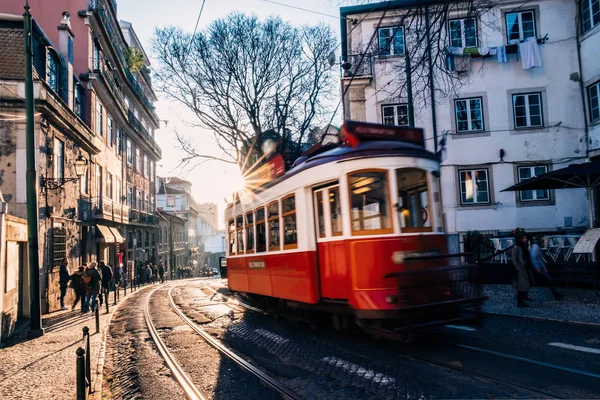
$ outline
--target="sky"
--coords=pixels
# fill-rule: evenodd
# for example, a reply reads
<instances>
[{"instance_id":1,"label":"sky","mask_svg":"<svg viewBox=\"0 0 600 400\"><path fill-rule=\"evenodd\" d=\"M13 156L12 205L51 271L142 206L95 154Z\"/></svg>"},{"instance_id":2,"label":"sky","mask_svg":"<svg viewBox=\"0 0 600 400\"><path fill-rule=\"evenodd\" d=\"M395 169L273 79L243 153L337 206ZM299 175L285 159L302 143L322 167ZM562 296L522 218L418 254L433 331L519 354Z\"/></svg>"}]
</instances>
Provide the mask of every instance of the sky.
<instances>
[{"instance_id":1,"label":"sky","mask_svg":"<svg viewBox=\"0 0 600 400\"><path fill-rule=\"evenodd\" d=\"M218 204L220 225L224 227L222 214L226 204L224 199L231 196L233 182L239 181L239 173L235 165L211 161L198 166L192 170L177 168L183 153L177 147L174 130L194 138L195 143L207 154L221 155L210 133L199 128L189 129L184 121L194 121L195 116L180 104L167 100L158 92L159 101L155 104L160 119L168 122L161 122L161 129L156 132L156 140L162 151L162 160L157 163L157 175L162 176L176 176L190 181L193 185L193 196L199 202L214 202ZM214 20L221 18L234 11L257 15L261 20L274 14L295 25L325 23L329 24L338 38L340 27L339 18L335 18L339 13L338 0L276 0L276 2L334 16L330 17L271 3L264 0L206 0L199 24L198 30L203 30ZM173 25L181 27L189 32L193 32L203 0L146 0L142 3L134 0L118 0L118 17L131 23L152 62L152 49L151 42L155 29Z\"/></svg>"}]
</instances>

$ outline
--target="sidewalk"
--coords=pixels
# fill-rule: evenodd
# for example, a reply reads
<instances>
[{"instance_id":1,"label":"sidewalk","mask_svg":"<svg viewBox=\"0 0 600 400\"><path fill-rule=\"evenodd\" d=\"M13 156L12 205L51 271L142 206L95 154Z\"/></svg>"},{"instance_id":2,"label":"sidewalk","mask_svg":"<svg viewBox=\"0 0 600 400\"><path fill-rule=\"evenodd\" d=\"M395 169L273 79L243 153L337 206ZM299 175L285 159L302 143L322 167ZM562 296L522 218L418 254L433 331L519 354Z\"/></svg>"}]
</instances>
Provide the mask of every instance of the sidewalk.
<instances>
[{"instance_id":1,"label":"sidewalk","mask_svg":"<svg viewBox=\"0 0 600 400\"><path fill-rule=\"evenodd\" d=\"M82 314L79 305L75 311L59 311L43 316L44 336L31 340L27 340L27 329L8 340L0 351L0 398L7 399L76 399L76 348L81 347L85 348L82 338L82 327L87 326L90 330L91 370L92 388L100 388L97 373L98 364L102 365L105 341L108 325L116 308L132 295L129 289L127 297L121 296L117 307L113 306L114 302L111 291L110 302L110 313L106 314L106 306L100 307L100 332L96 334L95 315L91 313ZM134 295L144 288L133 291ZM96 398L100 398L100 394L97 390Z\"/></svg>"},{"instance_id":2,"label":"sidewalk","mask_svg":"<svg viewBox=\"0 0 600 400\"><path fill-rule=\"evenodd\" d=\"M542 287L533 287L528 295L535 301L528 302L531 308L517 308L516 303L516 290L510 285L484 285L484 295L488 296L488 300L484 304L482 311L488 314L505 315L536 319L553 320L563 322L600 325L600 296L594 290L557 288L560 293L564 295L564 299L560 301L555 300L548 288Z\"/></svg>"}]
</instances>

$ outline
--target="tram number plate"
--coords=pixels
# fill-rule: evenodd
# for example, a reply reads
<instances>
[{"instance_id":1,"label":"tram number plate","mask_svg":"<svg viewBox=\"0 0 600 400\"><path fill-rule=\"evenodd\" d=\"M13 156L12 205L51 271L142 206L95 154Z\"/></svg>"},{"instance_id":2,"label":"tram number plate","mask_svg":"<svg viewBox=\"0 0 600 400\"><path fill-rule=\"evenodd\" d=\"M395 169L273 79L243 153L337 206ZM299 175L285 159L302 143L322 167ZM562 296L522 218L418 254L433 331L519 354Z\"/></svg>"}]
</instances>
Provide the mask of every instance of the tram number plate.
<instances>
[{"instance_id":1,"label":"tram number plate","mask_svg":"<svg viewBox=\"0 0 600 400\"><path fill-rule=\"evenodd\" d=\"M253 261L249 262L249 268L254 269L264 269L265 267L265 262L263 261Z\"/></svg>"}]
</instances>

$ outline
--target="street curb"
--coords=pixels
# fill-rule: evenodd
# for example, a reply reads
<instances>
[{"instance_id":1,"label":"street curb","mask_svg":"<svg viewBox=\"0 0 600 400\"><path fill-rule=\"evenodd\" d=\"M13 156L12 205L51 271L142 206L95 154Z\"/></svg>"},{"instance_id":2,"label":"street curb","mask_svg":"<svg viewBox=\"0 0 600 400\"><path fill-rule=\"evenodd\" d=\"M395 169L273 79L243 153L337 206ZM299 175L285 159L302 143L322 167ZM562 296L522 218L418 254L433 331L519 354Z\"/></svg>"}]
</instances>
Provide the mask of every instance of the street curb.
<instances>
[{"instance_id":1,"label":"street curb","mask_svg":"<svg viewBox=\"0 0 600 400\"><path fill-rule=\"evenodd\" d=\"M541 317L522 315L507 313L500 313L488 312L482 311L482 314L497 316L506 316L515 317L534 320L539 321L550 322L563 323L584 326L600 327L600 323L596 323L577 321L566 320L556 319L545 317Z\"/></svg>"},{"instance_id":2,"label":"street curb","mask_svg":"<svg viewBox=\"0 0 600 400\"><path fill-rule=\"evenodd\" d=\"M108 332L113 317L115 313L126 300L131 298L140 292L150 287L154 287L154 285L149 285L145 287L139 288L133 293L131 293L123 298L117 304L109 314L109 317L105 325L102 330L102 337L96 367L96 378L94 381L94 385L93 390L89 397L91 399L100 400L102 399L103 379L103 370L106 352L106 344Z\"/></svg>"}]
</instances>

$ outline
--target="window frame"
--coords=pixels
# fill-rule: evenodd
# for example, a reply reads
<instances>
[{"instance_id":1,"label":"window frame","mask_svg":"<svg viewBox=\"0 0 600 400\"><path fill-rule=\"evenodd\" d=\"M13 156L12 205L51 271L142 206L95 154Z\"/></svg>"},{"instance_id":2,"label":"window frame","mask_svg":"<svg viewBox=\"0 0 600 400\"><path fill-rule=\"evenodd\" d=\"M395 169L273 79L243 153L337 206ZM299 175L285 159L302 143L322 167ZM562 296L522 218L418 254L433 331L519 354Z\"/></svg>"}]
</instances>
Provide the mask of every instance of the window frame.
<instances>
[{"instance_id":1,"label":"window frame","mask_svg":"<svg viewBox=\"0 0 600 400\"><path fill-rule=\"evenodd\" d=\"M545 121L543 98L542 92L525 92L521 93L515 93L511 94L511 104L513 116L513 126L515 130L538 129L545 128ZM531 125L531 119L529 97L533 95L537 95L539 99L540 119L541 125ZM525 100L525 108L526 112L525 117L527 121L528 125L524 126L517 126L517 117L515 100L517 96L523 96Z\"/></svg>"},{"instance_id":2,"label":"window frame","mask_svg":"<svg viewBox=\"0 0 600 400\"><path fill-rule=\"evenodd\" d=\"M104 125L103 116L104 107L100 100L96 98L96 124L95 129L96 127L96 132L95 132L98 136L103 137L104 130L103 132Z\"/></svg>"},{"instance_id":3,"label":"window frame","mask_svg":"<svg viewBox=\"0 0 600 400\"><path fill-rule=\"evenodd\" d=\"M126 159L127 165L130 169L131 168L133 164L133 148L131 138L127 137L126 138Z\"/></svg>"},{"instance_id":4,"label":"window frame","mask_svg":"<svg viewBox=\"0 0 600 400\"><path fill-rule=\"evenodd\" d=\"M268 248L268 234L267 213L265 205L257 207L253 210L255 215L254 225L255 227L255 245L256 253L263 253L267 252ZM258 240L258 225L264 225L264 237L265 243L264 250L259 249ZM258 212L261 208L263 212L263 218L258 220Z\"/></svg>"},{"instance_id":5,"label":"window frame","mask_svg":"<svg viewBox=\"0 0 600 400\"><path fill-rule=\"evenodd\" d=\"M58 56L52 49L48 48L47 52L46 67L46 82L53 91L58 94L60 87L60 70L59 63L60 65L60 60Z\"/></svg>"},{"instance_id":6,"label":"window frame","mask_svg":"<svg viewBox=\"0 0 600 400\"><path fill-rule=\"evenodd\" d=\"M600 25L600 11L597 15L596 19L594 17L596 14L593 13L593 5L594 1L599 1L597 0L581 0L578 8L580 13L581 23L580 27L582 34L584 34L592 30ZM584 16L585 14L584 9L584 5L586 2L588 7L590 26L587 30L585 27L585 23L586 21Z\"/></svg>"},{"instance_id":7,"label":"window frame","mask_svg":"<svg viewBox=\"0 0 600 400\"><path fill-rule=\"evenodd\" d=\"M330 201L329 204L329 216L331 232L331 237L343 236L343 212L342 207L341 190L341 186L342 185L338 184L327 187L327 190L326 190L328 198L331 197L330 194L332 190L337 190L338 196L338 201L340 208L340 213L339 217L341 221L340 226L340 231L334 231L333 215L333 209Z\"/></svg>"},{"instance_id":8,"label":"window frame","mask_svg":"<svg viewBox=\"0 0 600 400\"><path fill-rule=\"evenodd\" d=\"M111 115L108 112L106 113L107 117L107 135L106 139L108 146L113 147L114 135L114 121Z\"/></svg>"},{"instance_id":9,"label":"window frame","mask_svg":"<svg viewBox=\"0 0 600 400\"><path fill-rule=\"evenodd\" d=\"M474 97L458 98L454 99L454 106L455 128L457 133L480 133L486 131L485 126L484 104L483 97L479 96L472 96ZM482 125L482 129L472 129L471 109L470 104L470 100L479 100L480 104L481 118ZM465 130L459 130L459 120L457 106L457 102L464 101L467 106L466 108L467 116L467 124L469 125L469 129Z\"/></svg>"},{"instance_id":10,"label":"window frame","mask_svg":"<svg viewBox=\"0 0 600 400\"><path fill-rule=\"evenodd\" d=\"M244 239L245 233L245 222L244 224L245 214L240 214L235 217L234 221L235 221L236 254L245 254L246 244ZM238 220L241 220L241 223L238 227ZM242 240L240 242L240 235ZM241 250L240 248L241 245Z\"/></svg>"},{"instance_id":11,"label":"window frame","mask_svg":"<svg viewBox=\"0 0 600 400\"><path fill-rule=\"evenodd\" d=\"M266 213L265 217L266 217L268 223L267 248L268 252L281 251L282 247L281 232L281 207L279 199L274 201L269 202L266 207ZM278 247L271 247L270 239L271 227L271 222L277 220L278 222ZM277 215L273 217L269 216L269 207L274 204L277 204L278 209Z\"/></svg>"},{"instance_id":12,"label":"window frame","mask_svg":"<svg viewBox=\"0 0 600 400\"><path fill-rule=\"evenodd\" d=\"M406 127L410 126L409 114L410 112L408 103L397 103L393 104L381 104L381 120L383 125L393 126ZM394 111L394 123L393 125L385 123L385 117L384 110L391 107ZM399 117L398 108L400 107L406 107L406 118L407 124L399 124Z\"/></svg>"},{"instance_id":13,"label":"window frame","mask_svg":"<svg viewBox=\"0 0 600 400\"><path fill-rule=\"evenodd\" d=\"M590 124L600 123L600 80L596 81L598 82L593 83L587 87L587 98L588 102L589 114ZM592 95L591 91L594 87L596 90L597 112L598 116L594 119L594 109L592 105Z\"/></svg>"},{"instance_id":14,"label":"window frame","mask_svg":"<svg viewBox=\"0 0 600 400\"><path fill-rule=\"evenodd\" d=\"M106 188L106 197L112 200L114 200L113 197L113 175L109 172L107 170L106 177L106 184L105 182Z\"/></svg>"},{"instance_id":15,"label":"window frame","mask_svg":"<svg viewBox=\"0 0 600 400\"><path fill-rule=\"evenodd\" d=\"M478 166L466 166L463 168L457 168L458 182L458 191L459 203L461 207L470 207L485 206L489 206L493 204L493 188L491 184L491 178L490 167ZM463 202L461 172L470 172L472 173L477 171L486 171L486 178L488 198L488 202L478 201L471 202L469 203ZM473 193L477 196L477 189L475 185ZM472 182L476 182L473 179Z\"/></svg>"},{"instance_id":16,"label":"window frame","mask_svg":"<svg viewBox=\"0 0 600 400\"><path fill-rule=\"evenodd\" d=\"M236 233L235 217L233 217L228 220L228 224L227 228L228 232L228 249L229 255L236 255L237 248L236 237L237 231Z\"/></svg>"},{"instance_id":17,"label":"window frame","mask_svg":"<svg viewBox=\"0 0 600 400\"><path fill-rule=\"evenodd\" d=\"M139 147L140 146L136 146L135 153L135 163L134 170L136 173L140 173L141 161L141 151Z\"/></svg>"},{"instance_id":18,"label":"window frame","mask_svg":"<svg viewBox=\"0 0 600 400\"><path fill-rule=\"evenodd\" d=\"M448 34L449 46L453 47L468 48L478 47L479 43L478 32L478 20L474 17L465 17L461 18L453 18L448 20L448 26L447 24ZM475 40L476 44L473 46L466 46L465 23L466 20L473 20L475 27ZM451 31L450 24L457 21L461 22L460 23L461 33L461 46L453 46L452 41Z\"/></svg>"},{"instance_id":19,"label":"window frame","mask_svg":"<svg viewBox=\"0 0 600 400\"><path fill-rule=\"evenodd\" d=\"M245 254L254 254L256 247L256 241L255 220L254 211L252 210L245 213L244 216L245 227L244 230L244 239L246 244L245 249ZM252 230L253 236L252 248L250 249L248 245L249 241L248 238L248 234L250 230ZM252 222L250 223L247 216L252 216Z\"/></svg>"},{"instance_id":20,"label":"window frame","mask_svg":"<svg viewBox=\"0 0 600 400\"><path fill-rule=\"evenodd\" d=\"M537 199L537 190L526 190L518 191L518 201L523 204L530 204L534 203L536 204L543 203L547 203L552 201L552 194L550 189L544 189L545 192L547 192L547 198L541 199ZM522 182L520 175L520 169L530 169L532 174L531 177L535 177L534 173L535 173L534 169L542 167L546 169L544 173L550 172L549 164L529 164L527 165L518 165L516 168L516 183ZM529 191L533 192L534 198L530 200L524 200L522 196L522 192L529 192Z\"/></svg>"},{"instance_id":21,"label":"window frame","mask_svg":"<svg viewBox=\"0 0 600 400\"><path fill-rule=\"evenodd\" d=\"M377 31L378 46L377 48L378 56L383 58L405 56L406 51L405 29L404 25L396 25L390 26L379 27ZM381 52L381 30L391 30L390 38L392 38L392 42L397 35L393 33L395 29L396 31L401 30L402 34L402 54L392 54L393 48L394 50L393 41L390 45L388 49L388 53L385 54Z\"/></svg>"},{"instance_id":22,"label":"window frame","mask_svg":"<svg viewBox=\"0 0 600 400\"><path fill-rule=\"evenodd\" d=\"M280 228L283 238L281 245L282 245L284 250L294 249L298 249L298 224L296 204L296 197L294 192L285 196L281 198L280 202L281 206L280 213L281 220L280 224ZM295 222L296 228L296 242L289 244L285 244L285 231L281 228L285 226L284 225L285 217L289 216L294 215ZM283 207L283 202L290 198L294 198L294 210L290 211L284 212Z\"/></svg>"},{"instance_id":23,"label":"window frame","mask_svg":"<svg viewBox=\"0 0 600 400\"><path fill-rule=\"evenodd\" d=\"M374 168L363 169L352 171L346 174L347 183L350 221L350 226L351 236L369 236L383 234L390 234L394 232L394 220L392 212L391 183L390 176L390 172L388 169ZM378 172L385 173L386 178L387 192L386 200L387 216L389 220L389 228L385 228L370 230L354 230L352 225L354 220L352 217L352 188L350 182L351 175L366 172Z\"/></svg>"},{"instance_id":24,"label":"window frame","mask_svg":"<svg viewBox=\"0 0 600 400\"><path fill-rule=\"evenodd\" d=\"M534 35L533 37L537 39L538 33L537 35L538 24L536 20L536 9L523 9L525 10L511 11L504 13L504 25L506 33L507 44L511 44L510 34L507 19L509 15L517 14L517 22L519 30L519 36L518 40L521 41L527 40L529 37L525 38L523 35L522 14L527 13L533 13L533 29ZM517 40L516 38L511 40Z\"/></svg>"},{"instance_id":25,"label":"window frame","mask_svg":"<svg viewBox=\"0 0 600 400\"><path fill-rule=\"evenodd\" d=\"M54 175L53 173L55 179L64 179L65 175L65 143L61 140L57 138L54 138L54 147L53 151L54 163Z\"/></svg>"}]
</instances>

